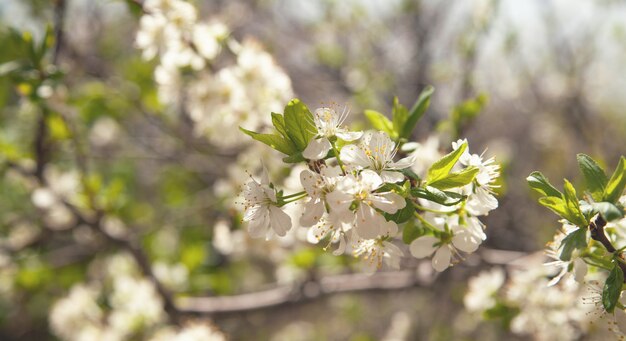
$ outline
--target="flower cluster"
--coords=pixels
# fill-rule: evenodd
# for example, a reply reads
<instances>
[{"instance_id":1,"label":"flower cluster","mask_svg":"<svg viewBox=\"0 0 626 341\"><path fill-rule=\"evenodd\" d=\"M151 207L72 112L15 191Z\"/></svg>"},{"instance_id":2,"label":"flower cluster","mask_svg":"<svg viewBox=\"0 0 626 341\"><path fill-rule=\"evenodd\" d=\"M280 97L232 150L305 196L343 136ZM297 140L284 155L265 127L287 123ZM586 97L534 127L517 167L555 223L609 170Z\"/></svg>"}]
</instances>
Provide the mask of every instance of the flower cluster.
<instances>
[{"instance_id":1,"label":"flower cluster","mask_svg":"<svg viewBox=\"0 0 626 341\"><path fill-rule=\"evenodd\" d=\"M470 281L470 290L466 296L465 303L468 310L482 313L485 318L504 318L513 333L530 335L539 340L561 339L566 340L580 339L583 334L591 329L591 323L608 324L604 329L620 339L626 338L626 308L622 296L625 268L623 250L626 245L626 218L624 214L626 179L626 158L622 157L613 174L609 177L597 162L585 154L578 154L577 161L585 180L582 197L569 181L565 180L562 192L555 187L539 172L533 172L527 179L530 187L542 195L538 202L560 216L561 228L557 229L553 240L548 245L544 255L547 261L541 264L542 259L529 261L526 268L510 271L508 282L504 285L503 274L496 271L482 274ZM600 336L599 339L608 339L612 336ZM602 329L593 332L601 333Z\"/></svg>"},{"instance_id":2,"label":"flower cluster","mask_svg":"<svg viewBox=\"0 0 626 341\"><path fill-rule=\"evenodd\" d=\"M309 241L316 243L325 241L326 245L337 244L333 254L351 253L363 259L371 270L380 269L384 263L393 268L398 268L405 253L396 240L403 239L414 258L424 258L433 255L432 263L434 270L443 271L456 260L463 258L460 252L473 253L486 238L484 225L477 217L486 214L497 207L497 201L493 194L494 183L499 175L499 167L492 158L484 160L482 156L470 153L466 139L452 143L453 151L446 155L440 155L438 149L429 153L438 155L430 161L422 157L425 153L421 145L407 143L401 132L410 131L418 121L411 116L423 114L415 111L410 113L399 104L394 105L395 130L381 131L351 131L344 125L348 110L341 113L330 107L318 108L313 114L298 100L292 100L285 108L283 115L272 113L272 119L276 133L258 133L241 128L245 133L287 155L283 161L289 164L304 163L307 167L300 172L299 178L302 191L290 194L278 189L270 180L266 172L259 181L252 178L243 188L244 213L243 221L247 221L250 234L255 237L285 236L294 224L308 229ZM302 212L295 223L283 209L298 201L302 201ZM393 124L380 113L377 117L367 116L375 127L381 126L380 122ZM428 170L420 176L414 170ZM421 102L428 99L429 95L420 97Z\"/></svg>"},{"instance_id":3,"label":"flower cluster","mask_svg":"<svg viewBox=\"0 0 626 341\"><path fill-rule=\"evenodd\" d=\"M130 256L118 253L102 262L94 262L94 273L104 280L75 284L67 296L57 301L50 310L49 319L52 330L57 336L65 340L125 340L141 338L152 340L225 340L224 335L208 324L191 324L178 331L165 324L166 316L161 299L151 281L140 276Z\"/></svg>"},{"instance_id":4,"label":"flower cluster","mask_svg":"<svg viewBox=\"0 0 626 341\"><path fill-rule=\"evenodd\" d=\"M237 138L235 132L239 125L260 128L270 123L262 113L279 110L282 104L291 97L292 91L290 79L260 44L250 38L240 42L230 36L228 28L216 19L209 22L200 22L195 7L184 0L147 0L143 6L144 12L136 38L136 46L142 50L144 59L160 58L154 74L158 86L159 98L163 104L178 108L182 106L194 123L195 132L208 138L212 143L224 147L232 147L240 144L241 139Z\"/></svg>"}]
</instances>

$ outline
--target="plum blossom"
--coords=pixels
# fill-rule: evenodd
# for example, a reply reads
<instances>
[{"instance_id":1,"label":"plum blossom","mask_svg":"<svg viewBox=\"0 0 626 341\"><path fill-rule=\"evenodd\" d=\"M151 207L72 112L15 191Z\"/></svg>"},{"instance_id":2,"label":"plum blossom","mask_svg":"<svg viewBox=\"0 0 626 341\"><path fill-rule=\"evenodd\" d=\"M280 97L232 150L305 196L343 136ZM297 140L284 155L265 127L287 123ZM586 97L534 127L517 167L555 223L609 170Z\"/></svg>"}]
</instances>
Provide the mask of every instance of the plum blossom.
<instances>
[{"instance_id":1,"label":"plum blossom","mask_svg":"<svg viewBox=\"0 0 626 341\"><path fill-rule=\"evenodd\" d=\"M279 236L285 236L287 232L292 226L290 217L282 210L277 205L276 191L270 185L267 171L264 169L260 183L252 178L244 187L245 213L243 220L249 223L249 231L251 236L255 238L259 238L267 235L270 228Z\"/></svg>"},{"instance_id":2,"label":"plum blossom","mask_svg":"<svg viewBox=\"0 0 626 341\"><path fill-rule=\"evenodd\" d=\"M324 158L332 147L329 138L338 137L346 141L353 141L358 139L362 136L362 132L352 132L342 126L350 111L346 109L339 115L331 108L325 107L316 109L313 118L316 129L316 136L310 142L302 154L306 158L312 160L316 160Z\"/></svg>"},{"instance_id":3,"label":"plum blossom","mask_svg":"<svg viewBox=\"0 0 626 341\"><path fill-rule=\"evenodd\" d=\"M458 250L468 253L475 252L486 237L480 222L477 218L472 217L466 221L466 225L461 225L459 221L459 216L455 214L450 216L436 216L428 211L423 217L430 222L432 226L444 233L445 237L439 238L432 236L426 236L416 239L411 243L409 248L412 255L417 258L424 258L434 254L431 262L434 269L439 272L443 271L449 267L453 256L459 254Z\"/></svg>"},{"instance_id":4,"label":"plum blossom","mask_svg":"<svg viewBox=\"0 0 626 341\"><path fill-rule=\"evenodd\" d=\"M397 161L393 160L398 150L395 143L389 137L386 133L380 131L378 132L369 132L364 135L359 145L349 145L342 148L340 155L342 161L358 169L369 169L374 171L380 175L383 182L395 183L403 180L404 176L399 170L411 167L415 160L413 156L407 157Z\"/></svg>"},{"instance_id":5,"label":"plum blossom","mask_svg":"<svg viewBox=\"0 0 626 341\"><path fill-rule=\"evenodd\" d=\"M381 187L383 182L380 176L372 170L364 170L357 176L350 174L342 178L335 190L326 195L329 205L342 214L350 211L350 207L354 202L357 207L350 216L348 223L354 226L359 237L367 239L375 238L379 236L390 235L397 230L397 226L395 222L386 220L376 209L392 214L405 207L406 203L404 199L398 194L391 192L383 192L379 193L375 191Z\"/></svg>"},{"instance_id":6,"label":"plum blossom","mask_svg":"<svg viewBox=\"0 0 626 341\"><path fill-rule=\"evenodd\" d=\"M354 255L357 257L362 257L366 263L368 271L373 272L381 268L383 261L390 267L394 269L400 269L400 260L403 255L403 253L399 247L389 241L382 239L369 239L357 241L354 250Z\"/></svg>"}]
</instances>

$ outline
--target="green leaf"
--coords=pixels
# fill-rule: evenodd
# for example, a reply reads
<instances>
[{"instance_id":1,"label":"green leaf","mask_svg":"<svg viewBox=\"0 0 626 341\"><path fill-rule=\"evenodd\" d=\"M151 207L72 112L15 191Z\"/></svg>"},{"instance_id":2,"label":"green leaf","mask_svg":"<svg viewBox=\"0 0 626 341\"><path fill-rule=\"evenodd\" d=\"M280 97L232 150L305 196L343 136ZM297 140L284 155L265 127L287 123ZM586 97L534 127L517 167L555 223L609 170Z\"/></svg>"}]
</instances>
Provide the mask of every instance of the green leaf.
<instances>
[{"instance_id":1,"label":"green leaf","mask_svg":"<svg viewBox=\"0 0 626 341\"><path fill-rule=\"evenodd\" d=\"M559 256L560 259L564 261L570 261L572 253L575 249L583 249L587 247L587 239L586 234L587 228L579 228L571 232L563 239L560 246L559 246L562 250Z\"/></svg>"},{"instance_id":2,"label":"green leaf","mask_svg":"<svg viewBox=\"0 0 626 341\"><path fill-rule=\"evenodd\" d=\"M411 190L411 195L415 197L421 198L443 205L448 206L452 206L457 204L464 200L467 197L454 192L446 191L442 191L438 189L433 187L428 186L426 187L415 188Z\"/></svg>"},{"instance_id":3,"label":"green leaf","mask_svg":"<svg viewBox=\"0 0 626 341\"><path fill-rule=\"evenodd\" d=\"M297 152L294 147L292 143L281 136L277 134L263 134L254 132L240 127L240 130L254 139L263 143L283 153L291 156L293 154Z\"/></svg>"},{"instance_id":4,"label":"green leaf","mask_svg":"<svg viewBox=\"0 0 626 341\"><path fill-rule=\"evenodd\" d=\"M393 123L383 114L373 110L365 110L365 115L369 121L372 126L377 130L383 131L393 138L397 138L397 134L395 132L393 127Z\"/></svg>"},{"instance_id":5,"label":"green leaf","mask_svg":"<svg viewBox=\"0 0 626 341\"><path fill-rule=\"evenodd\" d=\"M398 98L394 97L392 112L392 121L393 129L395 133L395 136L401 136L404 126L408 118L408 112L407 108L400 104Z\"/></svg>"},{"instance_id":6,"label":"green leaf","mask_svg":"<svg viewBox=\"0 0 626 341\"><path fill-rule=\"evenodd\" d=\"M280 114L272 112L271 114L272 120L273 125L278 132L284 137L287 139L289 138L286 129L285 123L284 116Z\"/></svg>"},{"instance_id":7,"label":"green leaf","mask_svg":"<svg viewBox=\"0 0 626 341\"><path fill-rule=\"evenodd\" d=\"M434 92L434 87L428 85L420 94L417 100L409 112L408 117L403 127L400 137L409 138L413 130L429 106L431 97Z\"/></svg>"},{"instance_id":8,"label":"green leaf","mask_svg":"<svg viewBox=\"0 0 626 341\"><path fill-rule=\"evenodd\" d=\"M284 163L298 163L304 161L306 161L301 152L298 152L282 159Z\"/></svg>"},{"instance_id":9,"label":"green leaf","mask_svg":"<svg viewBox=\"0 0 626 341\"><path fill-rule=\"evenodd\" d=\"M567 212L564 201L562 198L552 197L543 197L539 199L539 203L545 207L547 207L560 216L564 218L568 215Z\"/></svg>"},{"instance_id":10,"label":"green leaf","mask_svg":"<svg viewBox=\"0 0 626 341\"><path fill-rule=\"evenodd\" d=\"M284 117L285 127L286 133L289 137L298 151L303 151L307 146L310 140L314 137L316 129L313 123L313 116L307 107L298 99L294 99L289 102L285 108Z\"/></svg>"},{"instance_id":11,"label":"green leaf","mask_svg":"<svg viewBox=\"0 0 626 341\"><path fill-rule=\"evenodd\" d=\"M552 185L550 183L541 172L535 171L530 174L526 179L530 187L534 190L545 196L550 197L556 197L561 198L563 194L559 191Z\"/></svg>"},{"instance_id":12,"label":"green leaf","mask_svg":"<svg viewBox=\"0 0 626 341\"><path fill-rule=\"evenodd\" d=\"M605 220L605 221L609 222L623 217L623 212L618 207L613 204L609 202L598 202L591 205L595 211L599 212Z\"/></svg>"},{"instance_id":13,"label":"green leaf","mask_svg":"<svg viewBox=\"0 0 626 341\"><path fill-rule=\"evenodd\" d=\"M609 313L613 313L620 296L624 279L624 275L621 269L618 264L617 265L618 260L614 260L614 267L610 272L608 277L605 283L602 294L602 303L605 310Z\"/></svg>"},{"instance_id":14,"label":"green leaf","mask_svg":"<svg viewBox=\"0 0 626 341\"><path fill-rule=\"evenodd\" d=\"M401 173L410 179L417 180L415 181L420 181L420 177L413 171L409 168L404 169L400 170Z\"/></svg>"},{"instance_id":15,"label":"green leaf","mask_svg":"<svg viewBox=\"0 0 626 341\"><path fill-rule=\"evenodd\" d=\"M594 200L601 202L605 188L608 181L607 177L603 169L590 157L584 154L578 154L577 159L579 167L585 178L586 185Z\"/></svg>"},{"instance_id":16,"label":"green leaf","mask_svg":"<svg viewBox=\"0 0 626 341\"><path fill-rule=\"evenodd\" d=\"M422 227L419 225L419 221L415 220L410 220L412 221L407 222L403 228L402 235L402 239L404 243L408 245L409 244L414 240L421 236L424 232Z\"/></svg>"},{"instance_id":17,"label":"green leaf","mask_svg":"<svg viewBox=\"0 0 626 341\"><path fill-rule=\"evenodd\" d=\"M385 213L384 215L387 221L393 221L397 223L397 224L401 224L406 222L413 218L415 209L410 199L405 199L406 201L405 207L397 211L396 213L392 214Z\"/></svg>"},{"instance_id":18,"label":"green leaf","mask_svg":"<svg viewBox=\"0 0 626 341\"><path fill-rule=\"evenodd\" d=\"M607 184L603 194L604 201L614 202L618 200L624 190L626 183L626 159L622 156L615 170Z\"/></svg>"},{"instance_id":19,"label":"green leaf","mask_svg":"<svg viewBox=\"0 0 626 341\"><path fill-rule=\"evenodd\" d=\"M446 155L432 165L428 171L427 179L427 183L433 183L443 178L448 175L450 171L454 166L460 157L467 148L467 143L465 142L457 148L457 149Z\"/></svg>"},{"instance_id":20,"label":"green leaf","mask_svg":"<svg viewBox=\"0 0 626 341\"><path fill-rule=\"evenodd\" d=\"M460 187L464 186L472 182L476 176L479 170L477 167L472 166L465 169L459 172L451 173L436 181L428 184L431 186L437 188L441 190Z\"/></svg>"},{"instance_id":21,"label":"green leaf","mask_svg":"<svg viewBox=\"0 0 626 341\"><path fill-rule=\"evenodd\" d=\"M574 186L566 179L564 179L564 190L563 197L567 213L566 219L567 219L574 224L580 227L585 227L589 224L587 220L584 216L580 208L579 203Z\"/></svg>"}]
</instances>

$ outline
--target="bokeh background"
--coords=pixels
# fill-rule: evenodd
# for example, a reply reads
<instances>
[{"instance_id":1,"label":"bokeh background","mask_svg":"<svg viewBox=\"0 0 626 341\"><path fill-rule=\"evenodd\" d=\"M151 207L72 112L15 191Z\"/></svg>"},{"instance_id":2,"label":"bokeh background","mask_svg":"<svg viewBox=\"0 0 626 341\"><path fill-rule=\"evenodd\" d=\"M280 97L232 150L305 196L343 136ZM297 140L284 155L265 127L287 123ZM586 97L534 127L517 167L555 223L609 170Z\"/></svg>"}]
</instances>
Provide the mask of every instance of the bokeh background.
<instances>
[{"instance_id":1,"label":"bokeh background","mask_svg":"<svg viewBox=\"0 0 626 341\"><path fill-rule=\"evenodd\" d=\"M498 322L484 322L462 308L467 279L483 269L540 251L558 226L551 213L537 205L524 180L531 171L539 169L557 184L564 177L578 180L575 153L588 153L611 170L626 146L626 2L615 0L497 0L491 1L345 0L341 1L233 0L193 1L202 20L220 19L238 41L255 38L289 77L295 95L313 108L332 102L351 107L353 125L364 127L364 108L389 113L394 95L409 106L427 84L436 88L430 108L413 136L418 142L438 133L443 148L458 137L467 137L474 152L485 150L502 164L503 181L499 193L500 207L486 218L488 239L480 252L438 276L423 269L419 262L407 261L403 271L379 280L360 276L361 268L350 258L336 257L293 236L285 241L259 241L248 238L232 194L224 183L259 164L259 153L245 153L245 144L226 145L213 142L222 138L247 140L237 129L194 133L194 120L161 103L153 73L158 62L144 60L134 43L140 15L138 2L74 0L3 0L0 4L0 71L11 61L26 58L23 46L12 38L10 29L31 33L34 41L43 39L47 25L62 25L63 47L47 60L64 74L54 85L55 98L43 141L38 117L43 105L29 97L24 81L4 75L0 80L0 340L36 340L65 338L50 328L54 305L78 283L89 282L105 292L117 274L116 265L142 277L142 264L135 265L138 251L176 299L246 294L234 306L231 301L194 301L196 311L181 315L182 320L210 321L233 340L395 340L524 339L533 337L509 334ZM41 187L75 196L71 200L91 200L73 189L77 181L91 189L94 198L107 208L101 221L107 233L99 233L71 212L42 210ZM71 176L89 164L88 176L77 180ZM34 179L19 173L33 169ZM138 330L133 339L148 337ZM287 177L289 168L278 172Z\"/></svg>"}]
</instances>

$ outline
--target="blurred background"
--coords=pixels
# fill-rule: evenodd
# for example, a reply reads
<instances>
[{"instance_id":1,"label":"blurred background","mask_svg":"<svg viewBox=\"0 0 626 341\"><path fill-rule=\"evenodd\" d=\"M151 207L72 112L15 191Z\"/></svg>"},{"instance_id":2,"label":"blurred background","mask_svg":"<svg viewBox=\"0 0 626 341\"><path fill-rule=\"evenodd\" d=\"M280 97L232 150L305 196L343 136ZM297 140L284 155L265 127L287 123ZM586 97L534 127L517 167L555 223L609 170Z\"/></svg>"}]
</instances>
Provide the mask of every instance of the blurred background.
<instances>
[{"instance_id":1,"label":"blurred background","mask_svg":"<svg viewBox=\"0 0 626 341\"><path fill-rule=\"evenodd\" d=\"M413 137L422 142L435 133L443 150L459 137L467 138L474 153L484 150L502 164L503 181L498 191L500 207L486 218L488 240L478 253L438 276L414 261L403 262L403 272L390 272L387 277L363 277L358 262L349 257L334 257L320 246L307 244L296 230L284 240L251 240L241 222L241 212L234 204L240 183L246 181L245 169L256 173L261 153L273 158L270 148L247 149L247 138L236 129L240 121L228 130L201 115L230 115L227 108L215 113L209 103L196 110L184 91L176 102L165 100L156 60L143 59L135 38L141 15L141 1L35 0L2 0L0 6L0 340L107 339L101 329L125 327L122 339L149 339L157 328L192 323L204 325L209 321L232 340L394 340L533 339L532 335L512 335L499 322L485 322L462 308L467 279L486 268L541 251L559 225L550 212L538 206L524 179L534 170L540 170L559 186L563 177L579 181L575 153L587 153L612 170L626 145L626 72L626 1L608 0L337 1L235 0L192 1L202 22L220 21L238 42L253 41L274 58L269 64L288 77L271 75L268 82L282 82L269 105L254 103L245 115L267 115L254 125L262 127L271 110L279 111L293 95L314 108L333 102L351 107L353 124L364 128L363 109L389 113L394 95L408 107L427 84L436 87L430 107ZM28 43L51 41L41 66L33 62ZM201 72L214 72L238 57L222 58ZM289 185L293 169L273 169ZM94 330L76 336L86 319L92 322ZM133 297L140 301L135 307L118 308ZM219 300L219 296L239 295L237 300Z\"/></svg>"}]
</instances>

